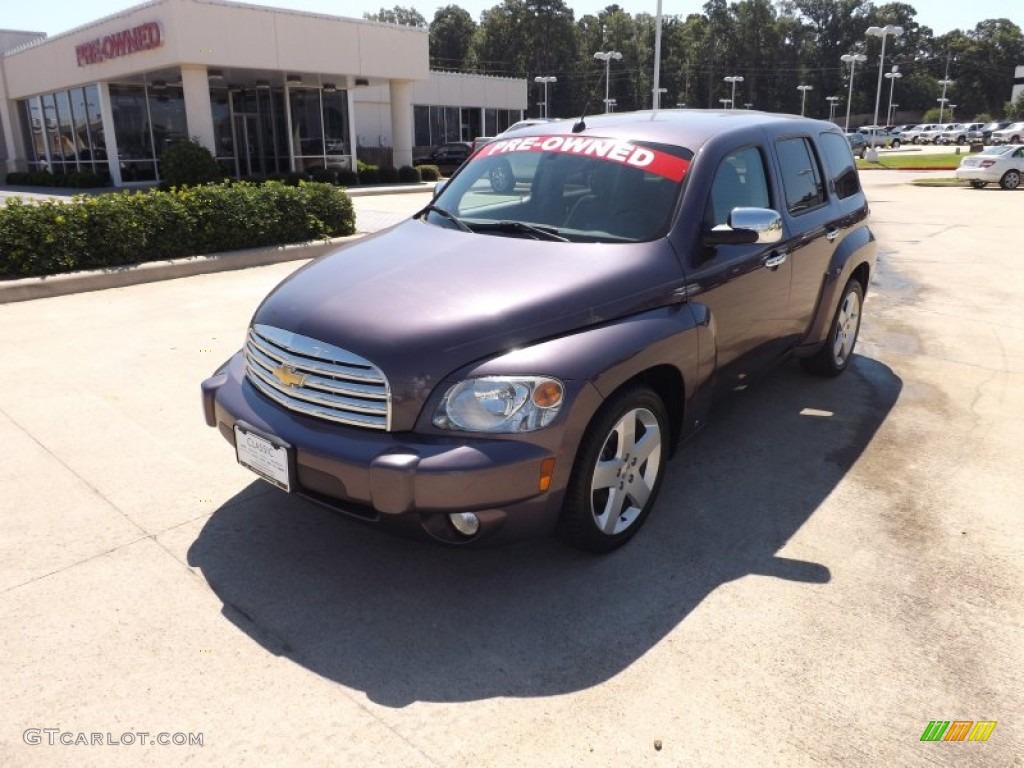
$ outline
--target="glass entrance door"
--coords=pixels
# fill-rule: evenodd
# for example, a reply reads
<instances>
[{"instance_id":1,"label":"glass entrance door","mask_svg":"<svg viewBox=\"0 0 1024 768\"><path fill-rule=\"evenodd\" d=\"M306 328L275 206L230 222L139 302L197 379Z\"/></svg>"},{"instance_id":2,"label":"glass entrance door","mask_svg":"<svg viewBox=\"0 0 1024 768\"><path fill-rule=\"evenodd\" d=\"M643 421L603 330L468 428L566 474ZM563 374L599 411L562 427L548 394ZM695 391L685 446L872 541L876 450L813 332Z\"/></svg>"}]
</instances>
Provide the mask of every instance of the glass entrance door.
<instances>
[{"instance_id":1,"label":"glass entrance door","mask_svg":"<svg viewBox=\"0 0 1024 768\"><path fill-rule=\"evenodd\" d=\"M264 153L262 147L262 138L259 128L259 119L257 114L235 113L234 117L235 137L235 156L238 175L242 177L261 176L266 175L266 170L264 166Z\"/></svg>"}]
</instances>

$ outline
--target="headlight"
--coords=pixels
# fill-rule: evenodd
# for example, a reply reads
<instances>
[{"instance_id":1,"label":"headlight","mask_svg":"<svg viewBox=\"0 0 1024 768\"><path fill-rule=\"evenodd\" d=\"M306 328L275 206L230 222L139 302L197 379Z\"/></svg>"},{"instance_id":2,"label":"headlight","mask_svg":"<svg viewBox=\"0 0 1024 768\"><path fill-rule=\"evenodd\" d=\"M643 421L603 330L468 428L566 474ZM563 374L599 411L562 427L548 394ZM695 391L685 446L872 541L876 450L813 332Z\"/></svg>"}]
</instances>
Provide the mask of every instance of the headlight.
<instances>
[{"instance_id":1,"label":"headlight","mask_svg":"<svg viewBox=\"0 0 1024 768\"><path fill-rule=\"evenodd\" d=\"M439 428L479 432L508 433L533 431L547 426L556 416L563 401L564 388L561 382L550 377L510 376L506 377L484 377L465 380L451 387L446 393L433 417L433 424Z\"/></svg>"}]
</instances>

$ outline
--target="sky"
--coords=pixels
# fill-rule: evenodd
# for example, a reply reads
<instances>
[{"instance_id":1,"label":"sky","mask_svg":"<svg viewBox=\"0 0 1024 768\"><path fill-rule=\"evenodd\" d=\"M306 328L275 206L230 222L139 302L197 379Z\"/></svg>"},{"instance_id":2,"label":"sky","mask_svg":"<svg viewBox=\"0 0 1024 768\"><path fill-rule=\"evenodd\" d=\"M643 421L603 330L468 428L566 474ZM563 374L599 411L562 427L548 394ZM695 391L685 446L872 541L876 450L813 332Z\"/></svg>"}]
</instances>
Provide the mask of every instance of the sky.
<instances>
[{"instance_id":1,"label":"sky","mask_svg":"<svg viewBox=\"0 0 1024 768\"><path fill-rule=\"evenodd\" d=\"M44 32L51 36L140 4L139 0L47 0L43 2L27 2L23 0L0 0L0 29L28 30ZM936 34L944 34L954 29L971 30L979 22L986 19L1005 17L1024 28L1024 0L979 0L975 2L960 0L903 0L917 9L917 23L931 27ZM360 18L367 12L374 12L397 5L416 8L429 22L437 9L449 4L455 4L467 10L478 21L482 11L499 4L499 0L337 0L249 0L249 4ZM667 15L684 15L701 12L705 0L662 0L662 12ZM588 13L596 13L611 4L612 0L568 0L567 5L573 9L577 18ZM658 0L619 0L618 4L629 13L655 13Z\"/></svg>"}]
</instances>

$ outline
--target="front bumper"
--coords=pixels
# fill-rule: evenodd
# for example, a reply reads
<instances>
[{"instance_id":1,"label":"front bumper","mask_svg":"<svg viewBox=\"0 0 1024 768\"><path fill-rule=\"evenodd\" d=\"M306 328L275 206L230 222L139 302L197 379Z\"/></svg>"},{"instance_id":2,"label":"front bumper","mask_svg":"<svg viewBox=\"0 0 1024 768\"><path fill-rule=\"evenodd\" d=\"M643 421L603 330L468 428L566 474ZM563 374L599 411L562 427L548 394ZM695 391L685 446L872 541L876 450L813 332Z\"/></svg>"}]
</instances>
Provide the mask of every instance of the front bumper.
<instances>
[{"instance_id":1,"label":"front bumper","mask_svg":"<svg viewBox=\"0 0 1024 768\"><path fill-rule=\"evenodd\" d=\"M522 538L551 532L556 521L574 453L558 450L566 430L557 423L537 432L495 440L476 437L379 432L331 423L285 410L262 395L245 379L243 355L237 354L216 374L202 383L203 407L207 425L217 427L226 440L234 446L234 426L237 422L273 436L291 445L294 456L293 492L362 520L403 532L422 533L448 543L466 543L469 539L455 531L447 517L454 512L474 512L481 521L480 530L471 541ZM541 463L558 455L570 457L556 461L548 490L540 491Z\"/></svg>"}]
</instances>

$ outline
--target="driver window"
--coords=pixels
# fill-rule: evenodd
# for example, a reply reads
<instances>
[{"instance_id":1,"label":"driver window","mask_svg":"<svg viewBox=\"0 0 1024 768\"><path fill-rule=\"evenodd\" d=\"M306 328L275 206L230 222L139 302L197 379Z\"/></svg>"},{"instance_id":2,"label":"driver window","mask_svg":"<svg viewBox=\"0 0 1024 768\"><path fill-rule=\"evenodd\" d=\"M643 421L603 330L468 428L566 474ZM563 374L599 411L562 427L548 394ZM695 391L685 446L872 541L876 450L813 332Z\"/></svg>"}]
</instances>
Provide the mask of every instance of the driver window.
<instances>
[{"instance_id":1,"label":"driver window","mask_svg":"<svg viewBox=\"0 0 1024 768\"><path fill-rule=\"evenodd\" d=\"M728 154L719 166L712 184L710 196L705 214L705 221L709 227L728 225L730 212L737 207L750 207L771 208L770 196L761 152L754 146Z\"/></svg>"}]
</instances>

